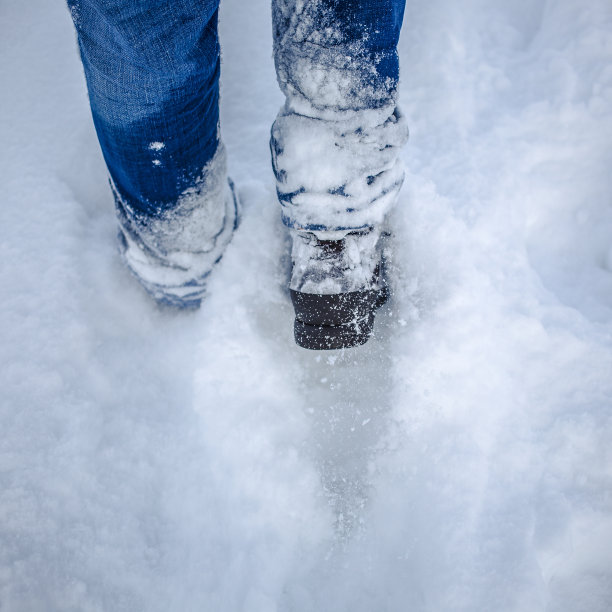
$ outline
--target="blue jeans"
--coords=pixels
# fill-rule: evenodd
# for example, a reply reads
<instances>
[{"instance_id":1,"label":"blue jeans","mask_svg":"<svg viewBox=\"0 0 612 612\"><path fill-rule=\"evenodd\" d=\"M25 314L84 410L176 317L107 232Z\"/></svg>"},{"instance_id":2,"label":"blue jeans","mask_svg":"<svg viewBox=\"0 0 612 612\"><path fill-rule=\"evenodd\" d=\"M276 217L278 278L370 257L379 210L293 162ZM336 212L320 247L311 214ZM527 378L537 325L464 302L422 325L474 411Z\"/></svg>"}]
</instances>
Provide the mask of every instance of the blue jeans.
<instances>
[{"instance_id":1,"label":"blue jeans","mask_svg":"<svg viewBox=\"0 0 612 612\"><path fill-rule=\"evenodd\" d=\"M131 269L155 296L162 299L179 287L187 286L187 291L178 290L178 302L201 297L205 278L230 238L237 219L235 198L227 185L224 148L219 136L219 47L217 20L219 0L67 0L76 27L94 123L115 194L123 255ZM397 44L406 0L272 0L275 60L279 84L287 100L272 130L272 156L284 221L290 228L326 230L355 229L379 222L387 212L389 203L401 183L401 172L396 169L387 176L407 135L395 106L398 77ZM322 145L346 140L344 155L337 156L319 183L308 178L318 171L316 159L305 168L300 134L319 133ZM361 145L358 165L349 160ZM309 203L319 195L324 203Z\"/></svg>"}]
</instances>

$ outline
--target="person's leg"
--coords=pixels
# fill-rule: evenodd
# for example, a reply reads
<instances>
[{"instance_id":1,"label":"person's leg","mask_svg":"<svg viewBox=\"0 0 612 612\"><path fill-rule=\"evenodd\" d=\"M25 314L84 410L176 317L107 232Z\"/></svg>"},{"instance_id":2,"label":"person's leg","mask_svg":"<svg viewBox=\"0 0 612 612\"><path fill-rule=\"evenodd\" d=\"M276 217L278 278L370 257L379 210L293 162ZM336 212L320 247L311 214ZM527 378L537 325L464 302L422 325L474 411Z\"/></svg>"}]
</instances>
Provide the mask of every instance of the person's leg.
<instances>
[{"instance_id":1,"label":"person's leg","mask_svg":"<svg viewBox=\"0 0 612 612\"><path fill-rule=\"evenodd\" d=\"M144 285L158 300L185 306L197 305L204 292L205 278L231 237L236 219L234 200L227 183L224 147L219 139L218 119L219 46L217 32L217 0L67 0L76 27L95 126L110 176L120 225L120 247L126 263Z\"/></svg>"},{"instance_id":2,"label":"person's leg","mask_svg":"<svg viewBox=\"0 0 612 612\"><path fill-rule=\"evenodd\" d=\"M296 312L296 341L307 348L332 348L365 342L372 330L373 311L383 301L380 237L384 222L397 197L405 174L397 156L409 133L397 106L398 62L397 47L405 0L273 0L274 49L278 80L287 100L272 128L271 151L283 221L291 230L293 241L293 270L290 288Z\"/></svg>"}]
</instances>

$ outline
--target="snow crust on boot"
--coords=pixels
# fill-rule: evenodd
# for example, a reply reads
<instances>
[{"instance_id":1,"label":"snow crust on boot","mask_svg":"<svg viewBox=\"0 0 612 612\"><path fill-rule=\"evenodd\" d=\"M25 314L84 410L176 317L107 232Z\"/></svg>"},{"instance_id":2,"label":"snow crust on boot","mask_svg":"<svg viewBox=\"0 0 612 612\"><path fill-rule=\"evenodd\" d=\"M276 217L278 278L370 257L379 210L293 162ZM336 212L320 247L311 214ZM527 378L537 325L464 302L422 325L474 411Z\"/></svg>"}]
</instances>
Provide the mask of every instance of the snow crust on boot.
<instances>
[{"instance_id":1,"label":"snow crust on boot","mask_svg":"<svg viewBox=\"0 0 612 612\"><path fill-rule=\"evenodd\" d=\"M153 218L137 214L113 187L119 223L119 250L127 266L143 286L159 303L188 308L198 307L206 291L206 281L215 264L220 260L238 224L239 218L239 203L233 182L227 179L225 150L221 142L214 157L202 171L202 179L193 187L182 194L174 208Z\"/></svg>"}]
</instances>

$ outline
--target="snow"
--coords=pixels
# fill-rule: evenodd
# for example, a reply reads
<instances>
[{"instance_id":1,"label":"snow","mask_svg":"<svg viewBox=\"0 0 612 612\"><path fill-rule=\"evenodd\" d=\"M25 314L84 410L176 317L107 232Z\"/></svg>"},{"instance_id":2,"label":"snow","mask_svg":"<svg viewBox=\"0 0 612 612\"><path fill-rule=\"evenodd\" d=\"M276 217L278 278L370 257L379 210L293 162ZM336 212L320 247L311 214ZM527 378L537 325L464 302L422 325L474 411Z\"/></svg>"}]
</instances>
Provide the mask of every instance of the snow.
<instances>
[{"instance_id":1,"label":"snow","mask_svg":"<svg viewBox=\"0 0 612 612\"><path fill-rule=\"evenodd\" d=\"M607 0L409 2L401 42L401 100L412 134L404 153L407 176L394 217L393 299L377 316L376 337L362 348L331 353L307 352L292 344L292 308L287 293L289 244L279 219L268 152L268 130L282 102L272 66L268 3L224 0L221 11L223 55L222 126L230 167L244 201L243 222L210 283L210 295L199 312L178 314L156 307L119 262L112 200L90 116L69 13L61 3L5 1L0 6L0 161L3 201L0 211L0 330L0 609L10 611L189 610L353 610L606 612L612 605L612 67L612 7Z\"/></svg>"},{"instance_id":2,"label":"snow","mask_svg":"<svg viewBox=\"0 0 612 612\"><path fill-rule=\"evenodd\" d=\"M227 178L226 150L221 142L211 160L203 167L195 184L181 193L174 207L169 211L165 211L161 218L145 223L137 212L131 208L130 203L122 198L113 182L112 187L121 211L121 245L122 257L128 267L151 295L167 303L199 303L206 290L206 280L214 265L218 261L232 237L237 215L237 203Z\"/></svg>"},{"instance_id":3,"label":"snow","mask_svg":"<svg viewBox=\"0 0 612 612\"><path fill-rule=\"evenodd\" d=\"M288 102L277 117L271 131L271 147L279 197L283 197L283 214L289 227L319 230L322 225L326 230L317 231L317 236L324 240L334 239L332 235L347 229L360 230L369 227L380 227L395 204L404 179L404 165L399 158L402 147L409 137L405 119L399 112L385 110L344 112L341 120L321 122L320 118L306 117L289 110Z\"/></svg>"}]
</instances>

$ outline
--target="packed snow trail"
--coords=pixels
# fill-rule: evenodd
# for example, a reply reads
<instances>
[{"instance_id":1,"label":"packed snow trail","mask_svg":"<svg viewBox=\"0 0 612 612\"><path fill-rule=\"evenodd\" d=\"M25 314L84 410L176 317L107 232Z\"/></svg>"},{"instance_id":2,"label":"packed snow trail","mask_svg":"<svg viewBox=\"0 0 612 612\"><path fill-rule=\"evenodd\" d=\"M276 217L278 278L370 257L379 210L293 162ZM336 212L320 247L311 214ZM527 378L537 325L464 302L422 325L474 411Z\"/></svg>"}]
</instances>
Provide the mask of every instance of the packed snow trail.
<instances>
[{"instance_id":1,"label":"packed snow trail","mask_svg":"<svg viewBox=\"0 0 612 612\"><path fill-rule=\"evenodd\" d=\"M0 313L0 611L70 610L421 611L608 612L612 603L612 195L612 7L607 0L518 1L408 2L401 44L402 104L412 131L404 157L409 172L393 221L392 301L377 314L376 336L363 348L323 353L302 351L292 341L293 312L287 292L288 242L280 221L269 162L268 131L282 100L274 79L268 1L222 0L222 129L244 204L243 223L210 283L210 296L196 314L157 309L122 266L116 251L113 205L91 120L69 14L62 2L4 0L0 5L0 166L2 175Z\"/></svg>"}]
</instances>

